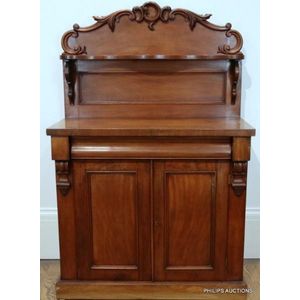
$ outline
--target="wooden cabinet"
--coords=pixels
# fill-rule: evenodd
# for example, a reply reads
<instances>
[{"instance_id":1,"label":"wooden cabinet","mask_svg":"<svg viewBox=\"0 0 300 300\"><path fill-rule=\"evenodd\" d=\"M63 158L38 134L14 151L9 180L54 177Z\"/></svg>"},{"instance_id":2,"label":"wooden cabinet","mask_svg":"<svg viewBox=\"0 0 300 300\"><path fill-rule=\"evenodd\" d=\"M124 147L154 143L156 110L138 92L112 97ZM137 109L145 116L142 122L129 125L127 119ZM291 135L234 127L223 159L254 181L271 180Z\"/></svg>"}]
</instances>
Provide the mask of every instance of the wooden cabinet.
<instances>
[{"instance_id":1,"label":"wooden cabinet","mask_svg":"<svg viewBox=\"0 0 300 300\"><path fill-rule=\"evenodd\" d=\"M203 299L203 288L245 287L243 280L243 261L247 174L247 163L250 159L251 136L255 135L255 130L240 117L242 36L229 25L217 26L208 21L210 15L199 15L183 9L162 8L155 3L150 2L130 10L119 11L103 18L96 17L93 25L83 28L76 25L62 36L65 107L65 119L47 129L47 134L51 136L52 158L55 162L61 263L61 277L57 285L57 299ZM204 299L215 299L215 294L206 294Z\"/></svg>"}]
</instances>

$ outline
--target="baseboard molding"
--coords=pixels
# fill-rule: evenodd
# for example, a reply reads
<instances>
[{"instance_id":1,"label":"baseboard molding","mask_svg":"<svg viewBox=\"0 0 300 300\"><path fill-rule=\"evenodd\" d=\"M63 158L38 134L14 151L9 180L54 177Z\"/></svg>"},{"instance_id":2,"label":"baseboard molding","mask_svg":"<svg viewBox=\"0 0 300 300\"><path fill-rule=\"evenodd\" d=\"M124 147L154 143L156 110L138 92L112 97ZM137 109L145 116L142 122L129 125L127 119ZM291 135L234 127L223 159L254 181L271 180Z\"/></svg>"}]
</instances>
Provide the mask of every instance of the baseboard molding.
<instances>
[{"instance_id":1,"label":"baseboard molding","mask_svg":"<svg viewBox=\"0 0 300 300\"><path fill-rule=\"evenodd\" d=\"M246 218L245 239L245 249L244 254L245 258L260 258L260 209L258 208L248 208L246 211Z\"/></svg>"},{"instance_id":2,"label":"baseboard molding","mask_svg":"<svg viewBox=\"0 0 300 300\"><path fill-rule=\"evenodd\" d=\"M57 212L55 208L46 208L41 209L40 216L40 232L41 236L40 253L41 259L59 259L58 229L57 220ZM260 250L260 212L258 208L248 208L246 214L246 220L245 253L245 258L260 258L259 248Z\"/></svg>"},{"instance_id":3,"label":"baseboard molding","mask_svg":"<svg viewBox=\"0 0 300 300\"><path fill-rule=\"evenodd\" d=\"M40 214L40 259L55 259L59 258L59 247L58 234L58 230L57 209L48 208L46 209L41 209Z\"/></svg>"}]
</instances>

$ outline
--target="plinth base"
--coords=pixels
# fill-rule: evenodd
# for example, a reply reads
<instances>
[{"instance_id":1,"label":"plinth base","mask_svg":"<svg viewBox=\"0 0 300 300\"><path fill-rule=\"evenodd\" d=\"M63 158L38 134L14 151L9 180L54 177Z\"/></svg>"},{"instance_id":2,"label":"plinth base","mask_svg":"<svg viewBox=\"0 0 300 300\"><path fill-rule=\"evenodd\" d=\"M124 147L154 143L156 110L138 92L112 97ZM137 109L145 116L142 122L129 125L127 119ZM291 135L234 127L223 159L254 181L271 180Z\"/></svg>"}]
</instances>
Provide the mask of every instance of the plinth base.
<instances>
[{"instance_id":1,"label":"plinth base","mask_svg":"<svg viewBox=\"0 0 300 300\"><path fill-rule=\"evenodd\" d=\"M158 299L162 300L169 299L200 299L224 299L245 300L247 297L247 286L243 281L239 282L193 282L189 283L175 282L111 282L89 281L59 281L56 285L56 291L57 299L99 299L115 299L136 299L151 300Z\"/></svg>"}]
</instances>

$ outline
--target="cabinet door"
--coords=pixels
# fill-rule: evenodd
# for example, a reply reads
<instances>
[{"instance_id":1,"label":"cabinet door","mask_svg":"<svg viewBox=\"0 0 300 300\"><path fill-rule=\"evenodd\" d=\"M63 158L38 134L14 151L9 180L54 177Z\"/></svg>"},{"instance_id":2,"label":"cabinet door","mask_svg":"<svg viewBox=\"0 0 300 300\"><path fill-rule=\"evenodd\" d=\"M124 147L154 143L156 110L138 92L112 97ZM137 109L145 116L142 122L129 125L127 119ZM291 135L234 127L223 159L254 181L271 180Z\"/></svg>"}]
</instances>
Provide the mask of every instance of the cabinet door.
<instances>
[{"instance_id":1,"label":"cabinet door","mask_svg":"<svg viewBox=\"0 0 300 300\"><path fill-rule=\"evenodd\" d=\"M225 273L226 238L228 194L228 179L229 163L225 162L175 161L158 161L154 165L154 280L178 281L225 280Z\"/></svg>"},{"instance_id":2,"label":"cabinet door","mask_svg":"<svg viewBox=\"0 0 300 300\"><path fill-rule=\"evenodd\" d=\"M151 280L151 233L150 176L150 164L146 162L125 161L119 162L103 161L95 162L77 162L73 163L74 171L74 179L76 214L77 239L78 279L109 280Z\"/></svg>"}]
</instances>

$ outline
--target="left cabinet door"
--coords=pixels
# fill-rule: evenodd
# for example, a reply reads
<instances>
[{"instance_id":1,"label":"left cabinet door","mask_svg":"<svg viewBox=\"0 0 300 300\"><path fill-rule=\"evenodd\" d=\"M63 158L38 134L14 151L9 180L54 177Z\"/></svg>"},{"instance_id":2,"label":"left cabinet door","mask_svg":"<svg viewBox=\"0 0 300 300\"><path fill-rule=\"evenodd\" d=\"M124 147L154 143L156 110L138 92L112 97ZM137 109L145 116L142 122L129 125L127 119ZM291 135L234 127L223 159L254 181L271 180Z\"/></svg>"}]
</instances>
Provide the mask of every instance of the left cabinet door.
<instances>
[{"instance_id":1,"label":"left cabinet door","mask_svg":"<svg viewBox=\"0 0 300 300\"><path fill-rule=\"evenodd\" d=\"M151 280L151 214L150 191L150 163L142 161L102 161L88 162L81 161L73 163L76 215L77 241L78 279L86 280Z\"/></svg>"}]
</instances>

